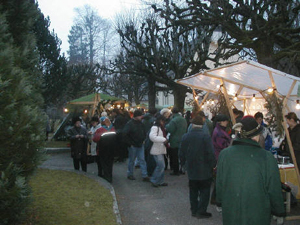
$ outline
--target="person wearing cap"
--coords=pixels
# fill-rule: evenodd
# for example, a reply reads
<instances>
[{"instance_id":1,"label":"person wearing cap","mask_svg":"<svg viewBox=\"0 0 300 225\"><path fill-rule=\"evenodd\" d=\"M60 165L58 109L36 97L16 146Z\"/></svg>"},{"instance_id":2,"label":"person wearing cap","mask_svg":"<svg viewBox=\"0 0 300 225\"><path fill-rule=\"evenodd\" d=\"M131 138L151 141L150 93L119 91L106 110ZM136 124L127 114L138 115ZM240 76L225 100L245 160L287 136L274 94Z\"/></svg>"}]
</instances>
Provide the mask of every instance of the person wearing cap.
<instances>
[{"instance_id":1,"label":"person wearing cap","mask_svg":"<svg viewBox=\"0 0 300 225\"><path fill-rule=\"evenodd\" d=\"M207 212L208 203L209 203L211 183L212 183L213 172L216 162L213 150L213 146L211 138L208 132L203 129L205 118L198 113L191 121L192 126L191 131L183 135L180 149L179 153L180 161L183 166L186 165L189 181L189 191L191 210L192 216L199 218L208 218L212 216L212 214Z\"/></svg>"},{"instance_id":2,"label":"person wearing cap","mask_svg":"<svg viewBox=\"0 0 300 225\"><path fill-rule=\"evenodd\" d=\"M97 160L98 172L98 176L102 177L106 180L111 183L112 181L113 164L115 148L116 148L116 134L115 129L112 124L108 117L100 117L101 127L97 129L95 133L93 138L93 142L97 143Z\"/></svg>"},{"instance_id":3,"label":"person wearing cap","mask_svg":"<svg viewBox=\"0 0 300 225\"><path fill-rule=\"evenodd\" d=\"M75 170L79 170L81 164L81 167L82 171L86 172L87 170L87 151L88 137L87 130L81 126L81 121L80 117L73 117L72 121L74 125L70 130L69 128L67 135L70 140L71 150L71 156L73 159L74 168Z\"/></svg>"},{"instance_id":4,"label":"person wearing cap","mask_svg":"<svg viewBox=\"0 0 300 225\"><path fill-rule=\"evenodd\" d=\"M173 115L171 120L166 126L166 130L170 135L169 139L170 147L170 165L173 172L169 174L179 176L179 165L178 152L180 144L182 137L186 132L187 128L187 123L185 119L179 114L179 109L175 107L171 110Z\"/></svg>"},{"instance_id":5,"label":"person wearing cap","mask_svg":"<svg viewBox=\"0 0 300 225\"><path fill-rule=\"evenodd\" d=\"M300 165L300 127L299 120L297 116L294 112L289 112L286 116L285 114L286 121L289 127L288 126L288 130L292 144L294 151L295 156L298 167L299 169ZM289 147L287 143L286 136L280 147L282 150L284 155L285 154L290 156L291 159Z\"/></svg>"},{"instance_id":6,"label":"person wearing cap","mask_svg":"<svg viewBox=\"0 0 300 225\"><path fill-rule=\"evenodd\" d=\"M138 109L134 111L133 118L127 122L123 130L124 139L128 146L129 157L128 162L127 178L130 180L135 180L134 173L134 164L135 158L138 158L140 165L141 170L143 179L143 181L150 181L150 180L147 173L147 168L145 160L144 151L144 141L146 137L146 133L142 121L143 115L142 111Z\"/></svg>"},{"instance_id":7,"label":"person wearing cap","mask_svg":"<svg viewBox=\"0 0 300 225\"><path fill-rule=\"evenodd\" d=\"M271 214L280 217L285 217L285 210L280 178L277 162L271 153L261 148L258 142L259 136L263 129L261 125L257 123L254 117L250 116L244 116L240 123L235 124L233 127L237 132L237 137L233 142L231 146L222 150L219 156L217 166L218 171L216 183L217 199L217 205L222 206L222 216L224 225L250 224L261 225L271 224Z\"/></svg>"}]
</instances>

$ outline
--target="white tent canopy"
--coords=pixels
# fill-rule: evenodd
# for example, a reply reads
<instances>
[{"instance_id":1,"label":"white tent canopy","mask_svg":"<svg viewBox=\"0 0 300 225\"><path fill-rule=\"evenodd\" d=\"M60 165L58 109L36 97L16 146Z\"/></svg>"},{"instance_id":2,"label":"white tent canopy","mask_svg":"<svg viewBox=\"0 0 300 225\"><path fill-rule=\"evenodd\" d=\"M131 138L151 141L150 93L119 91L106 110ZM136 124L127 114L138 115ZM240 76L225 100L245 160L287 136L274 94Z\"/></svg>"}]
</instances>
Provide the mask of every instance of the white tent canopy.
<instances>
[{"instance_id":1,"label":"white tent canopy","mask_svg":"<svg viewBox=\"0 0 300 225\"><path fill-rule=\"evenodd\" d=\"M270 88L276 89L278 94L285 98L286 96L293 97L297 97L297 92L300 78L294 76L271 68L250 60L249 60L239 62L204 71L189 77L178 80L177 83L197 89L204 90L208 92L217 93L220 86L223 84L227 90L228 96L233 96L237 95L239 99L252 98L253 94L257 97L263 97L262 95Z\"/></svg>"}]
</instances>

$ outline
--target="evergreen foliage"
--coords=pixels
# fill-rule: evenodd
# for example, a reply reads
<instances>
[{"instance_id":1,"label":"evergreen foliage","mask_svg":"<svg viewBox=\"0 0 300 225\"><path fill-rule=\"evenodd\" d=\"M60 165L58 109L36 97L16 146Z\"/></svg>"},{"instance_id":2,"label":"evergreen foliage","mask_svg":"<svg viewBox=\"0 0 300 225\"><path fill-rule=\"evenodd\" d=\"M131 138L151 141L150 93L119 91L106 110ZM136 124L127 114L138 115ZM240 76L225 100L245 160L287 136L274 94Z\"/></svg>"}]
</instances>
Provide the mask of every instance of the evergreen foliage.
<instances>
[{"instance_id":1,"label":"evergreen foliage","mask_svg":"<svg viewBox=\"0 0 300 225\"><path fill-rule=\"evenodd\" d=\"M1 201L0 205L4 207L6 211L2 214L2 207L0 221L6 224L15 224L21 221L25 215L26 208L30 200L30 194L27 184L29 176L34 172L41 160L42 154L37 150L43 145L44 137L45 118L43 113L40 108L43 103L39 88L40 84L39 80L41 75L38 69L38 55L36 49L35 37L32 28L36 13L36 9L34 1L1 1L0 8L0 110L0 171Z\"/></svg>"}]
</instances>

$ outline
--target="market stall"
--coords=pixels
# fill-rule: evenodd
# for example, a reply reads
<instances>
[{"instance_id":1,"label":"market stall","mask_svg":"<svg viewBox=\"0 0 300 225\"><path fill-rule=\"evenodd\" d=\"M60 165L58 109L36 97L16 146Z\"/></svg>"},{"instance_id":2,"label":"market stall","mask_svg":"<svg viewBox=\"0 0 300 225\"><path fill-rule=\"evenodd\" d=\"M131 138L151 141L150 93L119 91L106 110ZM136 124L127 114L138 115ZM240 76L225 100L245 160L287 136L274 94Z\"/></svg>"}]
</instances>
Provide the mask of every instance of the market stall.
<instances>
[{"instance_id":1,"label":"market stall","mask_svg":"<svg viewBox=\"0 0 300 225\"><path fill-rule=\"evenodd\" d=\"M277 118L283 126L287 138L290 151L294 164L294 168L289 168L296 173L296 183L300 188L300 179L298 166L296 162L293 148L290 139L286 124L282 117L288 113L286 112L295 111L290 107L299 104L299 90L300 78L274 69L250 60L248 60L239 62L204 71L188 77L178 80L177 83L190 87L194 90L195 89L202 90L206 92L200 104L200 108L208 99L208 96L212 93L217 94L221 91L224 96L232 122L235 124L235 120L232 109L236 101L243 101L243 112L247 111L247 103L255 100L259 100L263 101L267 99L271 93L282 102L281 114L281 118Z\"/></svg>"}]
</instances>

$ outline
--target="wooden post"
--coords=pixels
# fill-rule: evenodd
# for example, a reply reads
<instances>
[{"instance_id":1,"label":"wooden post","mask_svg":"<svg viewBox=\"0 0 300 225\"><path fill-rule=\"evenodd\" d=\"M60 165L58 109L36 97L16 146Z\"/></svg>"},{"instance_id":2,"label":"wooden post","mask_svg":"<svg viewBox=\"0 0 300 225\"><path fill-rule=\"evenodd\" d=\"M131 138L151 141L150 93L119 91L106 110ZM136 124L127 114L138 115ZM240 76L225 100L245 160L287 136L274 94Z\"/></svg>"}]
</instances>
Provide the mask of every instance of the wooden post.
<instances>
[{"instance_id":1,"label":"wooden post","mask_svg":"<svg viewBox=\"0 0 300 225\"><path fill-rule=\"evenodd\" d=\"M233 125L236 123L235 117L234 116L233 111L231 107L231 103L229 98L228 95L227 90L225 86L224 80L222 79L221 78L221 83L223 90L225 98L229 113L230 113L231 120Z\"/></svg>"},{"instance_id":2,"label":"wooden post","mask_svg":"<svg viewBox=\"0 0 300 225\"><path fill-rule=\"evenodd\" d=\"M200 104L200 110L203 104L204 104L210 93L211 92L207 92L202 100Z\"/></svg>"}]
</instances>

